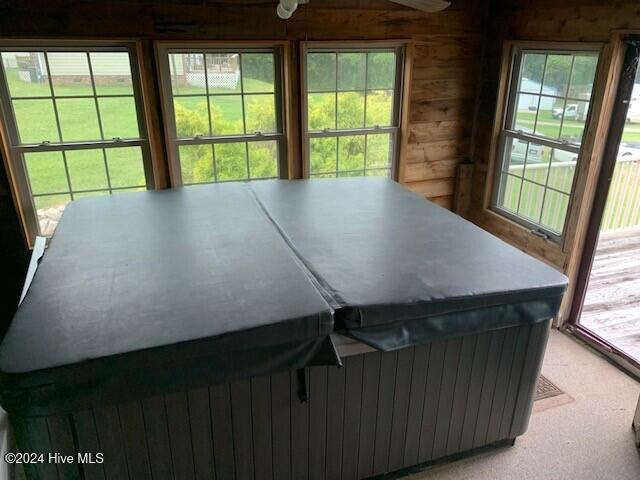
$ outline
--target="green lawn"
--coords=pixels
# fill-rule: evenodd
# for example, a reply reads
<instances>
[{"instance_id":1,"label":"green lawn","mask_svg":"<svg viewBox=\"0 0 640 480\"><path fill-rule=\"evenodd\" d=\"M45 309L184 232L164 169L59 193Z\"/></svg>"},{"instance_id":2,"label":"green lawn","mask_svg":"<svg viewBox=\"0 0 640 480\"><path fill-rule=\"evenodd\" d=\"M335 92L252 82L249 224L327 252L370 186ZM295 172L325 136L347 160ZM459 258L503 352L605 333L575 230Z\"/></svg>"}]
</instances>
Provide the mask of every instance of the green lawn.
<instances>
[{"instance_id":1,"label":"green lawn","mask_svg":"<svg viewBox=\"0 0 640 480\"><path fill-rule=\"evenodd\" d=\"M538 118L538 125L536 129L537 133L553 138L558 138L560 133L561 123L561 119L553 119L551 111L545 110L540 110ZM562 124L562 138L566 138L581 139L584 128L584 122L566 119ZM534 131L535 112L527 111L522 112L518 112L516 118L516 128L526 129L530 131ZM640 142L640 124L635 124L631 123L626 125L623 135L623 142Z\"/></svg>"},{"instance_id":2,"label":"green lawn","mask_svg":"<svg viewBox=\"0 0 640 480\"><path fill-rule=\"evenodd\" d=\"M124 139L140 137L132 85L121 84L95 87L98 95L97 106L94 99L64 98L70 96L93 95L91 85L54 85L61 133L57 128L52 99L43 98L18 98L51 96L48 83L29 83L20 79L16 69L6 69L15 114L22 143L101 140L119 137ZM75 193L74 198L108 193L109 185L107 171L112 188L126 188L132 190L144 189L145 181L141 149L138 147L66 151L66 166L61 152L32 153L25 155L25 164L38 210L65 204L71 196L59 192L90 190L104 190L100 192ZM213 133L208 130L207 95L193 97L175 97L176 107L194 113L183 122L177 121L178 136L191 136L197 134L243 134L243 104L241 95L211 95L210 99ZM252 79L244 79L245 99L247 132L259 131L268 132L275 131L275 98L272 93L274 84ZM259 143L249 148L250 166L254 177L277 175L277 163L273 145L265 146L264 151L258 151ZM246 166L246 160L233 155L229 157L221 147L221 155ZM198 93L203 89L192 87L179 89L181 94ZM198 132L190 131L188 122L196 118ZM221 94L234 93L233 90L214 89L211 93ZM127 95L123 97L101 97L101 95ZM266 92L259 96L253 92ZM242 145L240 152L246 152ZM225 161L222 157L221 168Z\"/></svg>"}]
</instances>

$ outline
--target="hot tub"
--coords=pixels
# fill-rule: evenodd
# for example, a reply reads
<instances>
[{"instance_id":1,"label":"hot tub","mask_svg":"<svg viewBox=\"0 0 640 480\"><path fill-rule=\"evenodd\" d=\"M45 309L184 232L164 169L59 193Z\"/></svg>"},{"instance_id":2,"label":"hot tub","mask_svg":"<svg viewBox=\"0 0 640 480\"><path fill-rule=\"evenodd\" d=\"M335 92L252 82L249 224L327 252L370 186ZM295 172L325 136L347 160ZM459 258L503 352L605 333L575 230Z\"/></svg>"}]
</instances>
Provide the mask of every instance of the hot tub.
<instances>
[{"instance_id":1,"label":"hot tub","mask_svg":"<svg viewBox=\"0 0 640 480\"><path fill-rule=\"evenodd\" d=\"M565 277L460 218L385 179L355 178L330 180L278 181L211 185L88 199L70 203L0 348L1 396L21 451L72 455L73 463L34 463L25 467L28 478L209 478L338 479L365 478L411 467L512 440L526 430L551 318L556 315L566 284ZM102 453L103 463L87 463L87 453Z\"/></svg>"}]
</instances>

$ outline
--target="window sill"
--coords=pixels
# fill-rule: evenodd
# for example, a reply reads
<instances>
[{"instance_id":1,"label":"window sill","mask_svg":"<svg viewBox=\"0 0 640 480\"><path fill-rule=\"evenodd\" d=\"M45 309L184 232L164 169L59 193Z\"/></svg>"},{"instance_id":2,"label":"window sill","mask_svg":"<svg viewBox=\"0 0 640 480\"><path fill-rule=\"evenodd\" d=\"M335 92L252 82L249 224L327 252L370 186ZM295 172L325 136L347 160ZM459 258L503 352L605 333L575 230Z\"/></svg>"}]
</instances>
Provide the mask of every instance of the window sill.
<instances>
[{"instance_id":1,"label":"window sill","mask_svg":"<svg viewBox=\"0 0 640 480\"><path fill-rule=\"evenodd\" d=\"M550 239L546 239L536 235L529 229L511 220L488 208L474 208L472 207L470 211L470 218L472 222L484 229L497 236L508 243L563 272L565 271L565 264L567 256L562 250L561 246Z\"/></svg>"}]
</instances>

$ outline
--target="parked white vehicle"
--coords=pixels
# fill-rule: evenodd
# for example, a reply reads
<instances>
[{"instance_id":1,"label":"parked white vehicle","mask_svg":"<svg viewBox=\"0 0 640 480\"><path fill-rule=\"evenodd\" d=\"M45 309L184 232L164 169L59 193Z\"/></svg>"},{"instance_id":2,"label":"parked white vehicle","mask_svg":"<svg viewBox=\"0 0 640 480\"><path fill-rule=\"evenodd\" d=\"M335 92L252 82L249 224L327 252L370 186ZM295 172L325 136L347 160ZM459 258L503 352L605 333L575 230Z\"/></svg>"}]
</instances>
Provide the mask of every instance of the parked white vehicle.
<instances>
[{"instance_id":1,"label":"parked white vehicle","mask_svg":"<svg viewBox=\"0 0 640 480\"><path fill-rule=\"evenodd\" d=\"M581 103L579 104L569 104L564 107L566 108L554 108L552 111L552 117L555 119L561 119L564 113L564 119L579 121L585 120L586 114L586 107Z\"/></svg>"}]
</instances>

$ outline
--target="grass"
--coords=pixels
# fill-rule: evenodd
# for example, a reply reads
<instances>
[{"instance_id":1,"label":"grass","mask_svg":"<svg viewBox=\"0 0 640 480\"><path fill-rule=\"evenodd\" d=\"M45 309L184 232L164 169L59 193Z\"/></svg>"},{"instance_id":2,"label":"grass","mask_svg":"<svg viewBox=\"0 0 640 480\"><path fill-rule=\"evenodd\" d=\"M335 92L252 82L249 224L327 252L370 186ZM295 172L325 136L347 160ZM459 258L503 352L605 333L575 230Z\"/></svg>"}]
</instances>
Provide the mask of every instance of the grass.
<instances>
[{"instance_id":1,"label":"grass","mask_svg":"<svg viewBox=\"0 0 640 480\"><path fill-rule=\"evenodd\" d=\"M538 118L538 124L536 128L537 133L553 138L558 138L561 126L561 119L554 119L550 110L540 110ZM581 139L584 128L584 122L566 119L562 124L562 137L566 138ZM526 111L522 111L517 113L516 125L525 128L530 131L534 131L534 125L536 116L535 112ZM640 124L627 124L623 133L623 142L636 143L640 143Z\"/></svg>"},{"instance_id":2,"label":"grass","mask_svg":"<svg viewBox=\"0 0 640 480\"><path fill-rule=\"evenodd\" d=\"M92 95L92 86L83 84L63 85L54 85L61 132L58 132L52 100L47 98L23 99L18 97L45 97L51 95L48 83L31 83L20 80L17 69L6 68L6 73L11 94L21 142L28 143L82 141L118 138L140 138L133 89L130 84L96 85L98 106L93 98L64 98L69 96ZM32 192L36 197L36 209L44 209L63 205L70 200L69 191L102 190L98 192L74 193L75 199L84 196L109 193L109 179L113 188L139 189L146 184L140 147L70 151L66 152L66 163L61 152L44 152L25 155L25 162ZM243 134L243 108L241 95L209 96L212 107L214 134ZM176 97L176 102L208 119L206 95L195 97ZM244 87L247 92L273 92L273 85L259 80L244 78ZM270 102L273 106L275 119L275 100L273 94L257 95L246 95L245 102ZM270 129L252 118L250 108L245 112L247 131ZM180 88L180 94L201 93L203 89L196 87ZM217 89L211 93L233 93L233 90ZM110 95L126 95L118 97L105 97ZM225 127L216 128L218 122Z\"/></svg>"}]
</instances>

